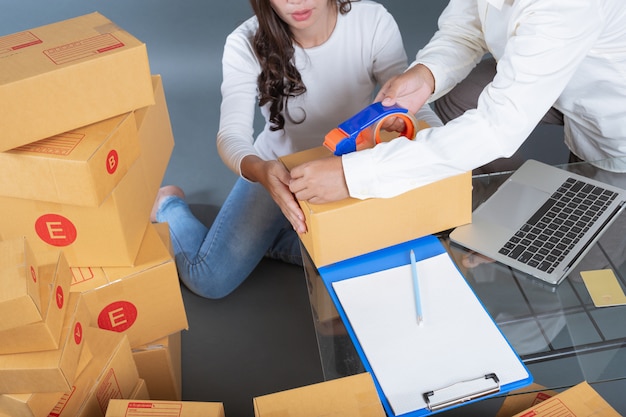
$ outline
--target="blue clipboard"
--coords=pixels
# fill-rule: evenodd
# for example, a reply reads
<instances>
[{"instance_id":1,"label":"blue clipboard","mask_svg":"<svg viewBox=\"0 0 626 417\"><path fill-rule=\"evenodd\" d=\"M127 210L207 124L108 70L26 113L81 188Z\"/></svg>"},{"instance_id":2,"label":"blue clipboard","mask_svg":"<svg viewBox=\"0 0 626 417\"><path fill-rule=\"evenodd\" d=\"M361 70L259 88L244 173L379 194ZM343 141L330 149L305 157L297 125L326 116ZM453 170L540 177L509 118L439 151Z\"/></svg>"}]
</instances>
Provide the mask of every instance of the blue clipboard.
<instances>
[{"instance_id":1,"label":"blue clipboard","mask_svg":"<svg viewBox=\"0 0 626 417\"><path fill-rule=\"evenodd\" d=\"M398 417L414 417L428 415L506 393L530 384L533 379L530 373L497 326L455 266L452 267L458 275L454 284L467 295L468 300L485 318L482 322L499 341L505 349L509 349L507 362L516 368L513 380L509 374L504 380L498 376L500 369L493 369L493 372L485 372L468 379L461 379L453 384L442 386L436 385L415 393L420 396L423 407L401 412L396 414L376 372L376 362L372 364L359 338L358 329L359 324L353 325L349 317L351 312L346 310L333 284L345 284L344 280L359 279L380 273L384 274L391 270L405 271L410 262L410 250L414 251L417 263L440 256L449 256L439 239L434 236L427 236L421 238L319 268L318 272L333 301L360 358L365 368L372 376L380 398L387 415ZM383 308L373 303L371 308ZM344 298L348 308L354 309ZM425 322L429 321L426 311ZM351 282L359 285L357 280Z\"/></svg>"}]
</instances>

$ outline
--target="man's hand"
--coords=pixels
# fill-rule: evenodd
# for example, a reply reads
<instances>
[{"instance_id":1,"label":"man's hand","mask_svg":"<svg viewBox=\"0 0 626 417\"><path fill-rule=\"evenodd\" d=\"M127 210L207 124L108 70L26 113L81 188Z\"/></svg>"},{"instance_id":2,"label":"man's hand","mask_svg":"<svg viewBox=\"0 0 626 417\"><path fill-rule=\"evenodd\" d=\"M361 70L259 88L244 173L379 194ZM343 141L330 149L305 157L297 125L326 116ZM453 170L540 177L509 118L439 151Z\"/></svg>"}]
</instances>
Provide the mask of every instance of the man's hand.
<instances>
[{"instance_id":1,"label":"man's hand","mask_svg":"<svg viewBox=\"0 0 626 417\"><path fill-rule=\"evenodd\" d=\"M291 178L289 173L282 163L276 160L270 161L265 161L255 156L246 156L242 162L242 172L249 180L261 183L268 191L273 200L275 201L296 232L301 234L307 231L304 215L299 205L294 196L289 189L289 185Z\"/></svg>"},{"instance_id":2,"label":"man's hand","mask_svg":"<svg viewBox=\"0 0 626 417\"><path fill-rule=\"evenodd\" d=\"M341 200L349 197L349 194L344 175L341 157L335 156L307 162L291 169L291 181L288 187L298 200L307 201L314 204L318 204Z\"/></svg>"},{"instance_id":3,"label":"man's hand","mask_svg":"<svg viewBox=\"0 0 626 417\"><path fill-rule=\"evenodd\" d=\"M432 74L428 68L423 65L418 64L402 74L392 78L385 83L377 95L374 101L381 101L384 106L390 106L396 104L407 109L414 114L422 107L430 97L434 91L435 82ZM403 131L404 127L404 122L397 118L389 118L390 120L383 125L383 128L390 131Z\"/></svg>"}]
</instances>

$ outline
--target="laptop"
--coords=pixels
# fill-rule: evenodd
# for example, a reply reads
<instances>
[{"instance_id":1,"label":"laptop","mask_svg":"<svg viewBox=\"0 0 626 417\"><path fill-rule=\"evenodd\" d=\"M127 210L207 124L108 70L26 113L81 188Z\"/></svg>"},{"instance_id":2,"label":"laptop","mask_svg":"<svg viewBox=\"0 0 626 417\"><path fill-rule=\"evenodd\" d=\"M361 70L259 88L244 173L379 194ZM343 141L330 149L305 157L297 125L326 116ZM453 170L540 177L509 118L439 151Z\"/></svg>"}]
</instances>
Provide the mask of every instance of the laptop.
<instances>
[{"instance_id":1,"label":"laptop","mask_svg":"<svg viewBox=\"0 0 626 417\"><path fill-rule=\"evenodd\" d=\"M528 160L504 182L492 196L473 211L472 223L455 228L450 235L451 241L552 285L558 285L577 264L623 209L626 198L625 190L533 160Z\"/></svg>"}]
</instances>

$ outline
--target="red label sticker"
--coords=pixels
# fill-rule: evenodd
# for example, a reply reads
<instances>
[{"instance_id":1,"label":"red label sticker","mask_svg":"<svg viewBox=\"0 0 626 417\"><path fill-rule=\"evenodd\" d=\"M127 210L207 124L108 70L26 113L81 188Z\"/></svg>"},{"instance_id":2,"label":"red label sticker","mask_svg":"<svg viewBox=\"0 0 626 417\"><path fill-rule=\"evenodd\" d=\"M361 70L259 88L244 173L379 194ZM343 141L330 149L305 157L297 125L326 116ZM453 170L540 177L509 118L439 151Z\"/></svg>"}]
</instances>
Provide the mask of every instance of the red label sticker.
<instances>
[{"instance_id":1,"label":"red label sticker","mask_svg":"<svg viewBox=\"0 0 626 417\"><path fill-rule=\"evenodd\" d=\"M135 322L137 318L137 309L135 305L126 301L117 301L108 305L102 309L98 317L98 327L102 329L111 331L122 332L130 328Z\"/></svg>"},{"instance_id":2,"label":"red label sticker","mask_svg":"<svg viewBox=\"0 0 626 417\"><path fill-rule=\"evenodd\" d=\"M106 163L106 168L108 173L111 174L115 173L116 170L118 166L119 161L119 157L117 152L116 150L112 150L108 153Z\"/></svg>"},{"instance_id":3,"label":"red label sticker","mask_svg":"<svg viewBox=\"0 0 626 417\"><path fill-rule=\"evenodd\" d=\"M58 309L62 309L64 304L64 294L63 290L61 286L57 286L56 289L56 302Z\"/></svg>"},{"instance_id":4,"label":"red label sticker","mask_svg":"<svg viewBox=\"0 0 626 417\"><path fill-rule=\"evenodd\" d=\"M119 40L109 32L86 39L73 41L72 43L51 48L43 51L45 55L57 65L62 65L77 60L88 58L98 54L103 53L123 47L124 43Z\"/></svg>"},{"instance_id":5,"label":"red label sticker","mask_svg":"<svg viewBox=\"0 0 626 417\"><path fill-rule=\"evenodd\" d=\"M36 272L33 266L31 264L30 268L31 276L34 282L35 282L36 284L37 280Z\"/></svg>"},{"instance_id":6,"label":"red label sticker","mask_svg":"<svg viewBox=\"0 0 626 417\"><path fill-rule=\"evenodd\" d=\"M74 340L76 345L80 344L83 338L83 331L82 326L80 322L76 322L74 328Z\"/></svg>"},{"instance_id":7,"label":"red label sticker","mask_svg":"<svg viewBox=\"0 0 626 417\"><path fill-rule=\"evenodd\" d=\"M76 240L77 234L76 228L70 220L58 214L45 214L38 218L35 223L35 230L40 239L46 243L58 247L69 246Z\"/></svg>"}]
</instances>

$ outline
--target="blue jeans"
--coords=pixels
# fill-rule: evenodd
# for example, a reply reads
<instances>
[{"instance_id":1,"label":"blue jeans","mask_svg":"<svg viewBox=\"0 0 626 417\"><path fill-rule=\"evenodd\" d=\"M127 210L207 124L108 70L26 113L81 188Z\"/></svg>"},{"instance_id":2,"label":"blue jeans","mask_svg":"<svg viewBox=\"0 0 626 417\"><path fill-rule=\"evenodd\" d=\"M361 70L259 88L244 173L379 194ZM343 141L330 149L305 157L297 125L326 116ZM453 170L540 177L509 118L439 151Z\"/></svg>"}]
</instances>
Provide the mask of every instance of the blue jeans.
<instances>
[{"instance_id":1,"label":"blue jeans","mask_svg":"<svg viewBox=\"0 0 626 417\"><path fill-rule=\"evenodd\" d=\"M163 199L156 214L157 222L168 222L180 280L194 293L203 297L217 299L228 295L242 283L265 256L302 266L302 260L298 236L264 187L257 183L252 183L239 178L221 208L213 224L208 228L193 215L187 203L175 196L169 196Z\"/></svg>"}]
</instances>

